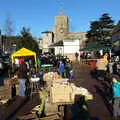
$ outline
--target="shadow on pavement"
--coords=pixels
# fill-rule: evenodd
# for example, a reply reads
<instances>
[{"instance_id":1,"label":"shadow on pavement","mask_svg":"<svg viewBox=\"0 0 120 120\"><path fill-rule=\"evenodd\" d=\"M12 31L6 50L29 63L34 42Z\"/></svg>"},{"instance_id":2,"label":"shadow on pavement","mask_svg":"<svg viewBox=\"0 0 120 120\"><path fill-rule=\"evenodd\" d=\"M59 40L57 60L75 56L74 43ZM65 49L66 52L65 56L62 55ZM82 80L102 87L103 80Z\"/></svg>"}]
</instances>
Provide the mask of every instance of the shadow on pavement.
<instances>
[{"instance_id":1,"label":"shadow on pavement","mask_svg":"<svg viewBox=\"0 0 120 120\"><path fill-rule=\"evenodd\" d=\"M64 120L91 120L88 110L88 105L87 107L86 101L84 96L77 95L75 96L75 100L74 104L70 105L67 105L65 111L65 116Z\"/></svg>"},{"instance_id":2,"label":"shadow on pavement","mask_svg":"<svg viewBox=\"0 0 120 120\"><path fill-rule=\"evenodd\" d=\"M107 96L107 94L96 85L94 86L95 88L97 93L101 96L104 101L105 105L107 109L111 115L112 117L113 115L113 109L111 105L109 103L105 96Z\"/></svg>"},{"instance_id":3,"label":"shadow on pavement","mask_svg":"<svg viewBox=\"0 0 120 120\"><path fill-rule=\"evenodd\" d=\"M93 118L90 119L92 120L101 120L97 117L93 117Z\"/></svg>"}]
</instances>

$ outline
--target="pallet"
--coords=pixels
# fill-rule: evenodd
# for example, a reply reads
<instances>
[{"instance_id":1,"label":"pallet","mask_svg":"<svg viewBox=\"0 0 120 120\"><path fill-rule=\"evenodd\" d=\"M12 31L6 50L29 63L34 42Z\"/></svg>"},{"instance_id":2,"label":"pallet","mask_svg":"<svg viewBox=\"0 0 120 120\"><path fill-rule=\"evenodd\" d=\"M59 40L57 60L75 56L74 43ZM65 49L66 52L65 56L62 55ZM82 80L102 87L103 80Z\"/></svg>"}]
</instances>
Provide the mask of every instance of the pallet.
<instances>
[{"instance_id":1,"label":"pallet","mask_svg":"<svg viewBox=\"0 0 120 120\"><path fill-rule=\"evenodd\" d=\"M22 116L18 116L17 119L18 120L29 120L30 119L39 120L36 114L32 113Z\"/></svg>"},{"instance_id":2,"label":"pallet","mask_svg":"<svg viewBox=\"0 0 120 120\"><path fill-rule=\"evenodd\" d=\"M50 115L39 119L40 120L60 120L60 115L58 113L54 113L52 114L48 114Z\"/></svg>"},{"instance_id":3,"label":"pallet","mask_svg":"<svg viewBox=\"0 0 120 120\"><path fill-rule=\"evenodd\" d=\"M5 120L9 120L9 117L10 119L21 106L22 108L22 106L26 101L26 99L22 99L18 96L16 96L15 99L12 99L8 101L4 104L2 105L3 107L3 109L0 109L0 117L3 116L5 117ZM4 111L7 111L5 112L4 113L3 115L2 112Z\"/></svg>"},{"instance_id":4,"label":"pallet","mask_svg":"<svg viewBox=\"0 0 120 120\"><path fill-rule=\"evenodd\" d=\"M31 113L23 116L19 116L18 115L17 120L27 120L31 119L36 120L60 120L60 118L61 114L58 112L56 113L48 113L46 117L40 118L39 119L35 113Z\"/></svg>"}]
</instances>

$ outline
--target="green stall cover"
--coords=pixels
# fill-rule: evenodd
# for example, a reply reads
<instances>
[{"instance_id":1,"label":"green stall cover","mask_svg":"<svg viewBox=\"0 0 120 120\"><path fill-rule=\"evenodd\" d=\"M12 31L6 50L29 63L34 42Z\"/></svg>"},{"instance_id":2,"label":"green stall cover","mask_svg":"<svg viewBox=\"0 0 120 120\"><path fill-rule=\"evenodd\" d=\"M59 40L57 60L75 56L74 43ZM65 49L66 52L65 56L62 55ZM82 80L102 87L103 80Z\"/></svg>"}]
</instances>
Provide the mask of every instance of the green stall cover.
<instances>
[{"instance_id":1,"label":"green stall cover","mask_svg":"<svg viewBox=\"0 0 120 120\"><path fill-rule=\"evenodd\" d=\"M88 46L85 48L79 50L81 51L93 51L106 50L110 50L110 47L101 45L97 45L95 46L91 47L93 46Z\"/></svg>"}]
</instances>

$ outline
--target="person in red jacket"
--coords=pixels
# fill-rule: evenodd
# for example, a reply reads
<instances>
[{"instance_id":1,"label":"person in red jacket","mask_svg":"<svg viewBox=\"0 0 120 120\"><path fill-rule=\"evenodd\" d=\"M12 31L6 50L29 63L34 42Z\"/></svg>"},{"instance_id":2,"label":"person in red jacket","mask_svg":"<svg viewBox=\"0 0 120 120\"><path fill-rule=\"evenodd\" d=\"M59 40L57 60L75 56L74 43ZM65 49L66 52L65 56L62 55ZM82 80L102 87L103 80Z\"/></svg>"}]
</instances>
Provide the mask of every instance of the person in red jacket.
<instances>
[{"instance_id":1,"label":"person in red jacket","mask_svg":"<svg viewBox=\"0 0 120 120\"><path fill-rule=\"evenodd\" d=\"M23 64L22 63L22 58L20 58L19 61L19 65Z\"/></svg>"},{"instance_id":2,"label":"person in red jacket","mask_svg":"<svg viewBox=\"0 0 120 120\"><path fill-rule=\"evenodd\" d=\"M96 61L92 60L93 61L89 61L91 62L89 63L91 71L90 71L93 78L97 78L95 77L96 71L95 67L96 69Z\"/></svg>"},{"instance_id":3,"label":"person in red jacket","mask_svg":"<svg viewBox=\"0 0 120 120\"><path fill-rule=\"evenodd\" d=\"M91 60L89 64L92 69L96 67L96 63L93 59L92 62Z\"/></svg>"}]
</instances>

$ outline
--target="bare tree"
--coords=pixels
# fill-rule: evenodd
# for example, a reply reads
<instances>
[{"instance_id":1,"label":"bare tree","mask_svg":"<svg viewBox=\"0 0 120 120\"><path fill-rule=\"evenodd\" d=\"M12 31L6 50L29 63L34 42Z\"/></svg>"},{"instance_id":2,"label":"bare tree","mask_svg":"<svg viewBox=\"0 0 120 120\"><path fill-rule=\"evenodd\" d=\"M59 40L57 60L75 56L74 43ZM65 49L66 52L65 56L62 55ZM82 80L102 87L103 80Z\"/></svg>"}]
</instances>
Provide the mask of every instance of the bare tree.
<instances>
[{"instance_id":1,"label":"bare tree","mask_svg":"<svg viewBox=\"0 0 120 120\"><path fill-rule=\"evenodd\" d=\"M7 16L6 21L5 19L5 24L4 29L6 37L7 36L12 36L13 32L13 22L11 18L11 14L9 13Z\"/></svg>"},{"instance_id":2,"label":"bare tree","mask_svg":"<svg viewBox=\"0 0 120 120\"><path fill-rule=\"evenodd\" d=\"M9 13L8 12L4 25L5 41L4 39L5 52L6 51L11 52L12 46L12 39L10 39L10 36L14 35L13 34L13 22L11 18L11 14Z\"/></svg>"}]
</instances>

